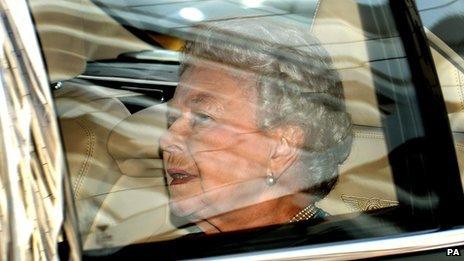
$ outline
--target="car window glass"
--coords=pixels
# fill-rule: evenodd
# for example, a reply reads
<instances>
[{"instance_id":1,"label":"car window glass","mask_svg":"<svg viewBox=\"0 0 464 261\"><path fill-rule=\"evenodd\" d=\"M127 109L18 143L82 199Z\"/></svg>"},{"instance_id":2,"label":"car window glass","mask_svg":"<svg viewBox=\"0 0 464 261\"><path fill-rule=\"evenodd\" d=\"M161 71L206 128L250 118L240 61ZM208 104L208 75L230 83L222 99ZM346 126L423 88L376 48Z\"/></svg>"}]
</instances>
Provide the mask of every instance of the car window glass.
<instances>
[{"instance_id":1,"label":"car window glass","mask_svg":"<svg viewBox=\"0 0 464 261\"><path fill-rule=\"evenodd\" d=\"M176 258L231 253L251 242L247 251L273 248L279 244L298 245L339 241L343 239L391 235L437 226L433 209L439 202L428 186L427 161L423 155L426 133L407 54L389 1L288 0L284 1L222 0L190 1L29 0L46 63L60 127L78 216L83 248L89 256L120 253L122 247L141 244L151 251L166 249L163 254L170 255L170 244L186 246L185 251L174 253ZM188 242L209 242L206 250ZM330 226L335 226L340 236L332 237Z\"/></svg>"}]
</instances>

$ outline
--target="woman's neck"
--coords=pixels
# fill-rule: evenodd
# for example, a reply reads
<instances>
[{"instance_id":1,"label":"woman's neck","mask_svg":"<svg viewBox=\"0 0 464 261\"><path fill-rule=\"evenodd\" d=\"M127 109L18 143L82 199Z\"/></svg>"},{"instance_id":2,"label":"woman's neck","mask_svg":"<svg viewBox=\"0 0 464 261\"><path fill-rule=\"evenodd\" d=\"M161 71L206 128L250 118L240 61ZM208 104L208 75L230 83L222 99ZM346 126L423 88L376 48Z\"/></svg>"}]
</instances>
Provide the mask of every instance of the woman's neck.
<instances>
[{"instance_id":1,"label":"woman's neck","mask_svg":"<svg viewBox=\"0 0 464 261\"><path fill-rule=\"evenodd\" d=\"M294 194L257 204L210 218L197 223L198 226L207 234L240 230L261 227L270 225L287 223L288 221L304 208L310 204L311 202L307 195L299 194Z\"/></svg>"}]
</instances>

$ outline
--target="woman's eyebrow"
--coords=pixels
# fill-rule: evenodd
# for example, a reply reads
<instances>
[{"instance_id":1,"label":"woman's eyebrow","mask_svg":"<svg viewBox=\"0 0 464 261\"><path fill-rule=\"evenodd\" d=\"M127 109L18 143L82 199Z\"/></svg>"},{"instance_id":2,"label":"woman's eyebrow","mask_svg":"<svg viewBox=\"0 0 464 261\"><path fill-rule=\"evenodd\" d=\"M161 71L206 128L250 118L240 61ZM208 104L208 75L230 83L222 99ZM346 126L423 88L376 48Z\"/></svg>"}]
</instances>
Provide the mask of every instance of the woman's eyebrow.
<instances>
[{"instance_id":1,"label":"woman's eyebrow","mask_svg":"<svg viewBox=\"0 0 464 261\"><path fill-rule=\"evenodd\" d=\"M207 103L215 102L217 100L211 95L206 93L202 93L197 95L190 100L191 105L196 105L200 104Z\"/></svg>"},{"instance_id":2,"label":"woman's eyebrow","mask_svg":"<svg viewBox=\"0 0 464 261\"><path fill-rule=\"evenodd\" d=\"M190 100L189 105L192 107L199 107L199 106L203 107L205 106L213 111L217 112L221 112L224 110L223 106L217 96L214 96L210 94L206 93L202 93L197 95Z\"/></svg>"}]
</instances>

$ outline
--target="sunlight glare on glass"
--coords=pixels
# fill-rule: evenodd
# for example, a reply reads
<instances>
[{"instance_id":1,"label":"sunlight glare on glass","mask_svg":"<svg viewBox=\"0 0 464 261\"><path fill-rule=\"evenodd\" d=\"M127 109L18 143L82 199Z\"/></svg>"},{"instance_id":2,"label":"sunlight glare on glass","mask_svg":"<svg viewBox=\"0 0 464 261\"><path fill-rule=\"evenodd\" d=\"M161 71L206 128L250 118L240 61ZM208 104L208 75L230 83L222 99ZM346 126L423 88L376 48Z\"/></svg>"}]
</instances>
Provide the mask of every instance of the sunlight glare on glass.
<instances>
[{"instance_id":1,"label":"sunlight glare on glass","mask_svg":"<svg viewBox=\"0 0 464 261\"><path fill-rule=\"evenodd\" d=\"M179 11L179 15L183 18L190 21L197 22L204 20L205 18L204 14L198 9L193 7L185 7L187 8L183 8Z\"/></svg>"},{"instance_id":2,"label":"sunlight glare on glass","mask_svg":"<svg viewBox=\"0 0 464 261\"><path fill-rule=\"evenodd\" d=\"M242 4L247 7L252 8L256 8L261 6L264 1L265 0L242 0Z\"/></svg>"}]
</instances>

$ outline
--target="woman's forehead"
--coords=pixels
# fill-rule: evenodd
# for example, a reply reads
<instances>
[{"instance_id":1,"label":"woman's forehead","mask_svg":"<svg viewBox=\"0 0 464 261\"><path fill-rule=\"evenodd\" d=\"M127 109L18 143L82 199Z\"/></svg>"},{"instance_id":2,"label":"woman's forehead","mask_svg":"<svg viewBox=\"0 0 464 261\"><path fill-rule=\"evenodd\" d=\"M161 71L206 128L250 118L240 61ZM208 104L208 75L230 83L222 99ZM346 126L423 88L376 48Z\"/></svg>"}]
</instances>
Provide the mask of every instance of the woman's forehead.
<instances>
[{"instance_id":1,"label":"woman's forehead","mask_svg":"<svg viewBox=\"0 0 464 261\"><path fill-rule=\"evenodd\" d=\"M185 104L187 103L196 104L215 101L218 102L225 102L234 99L239 99L250 100L250 95L254 95L248 90L252 89L256 81L252 74L242 75L244 76L237 75L237 71L231 71L224 67L216 67L194 66L185 71L182 75L173 100L174 103L179 102Z\"/></svg>"}]
</instances>

